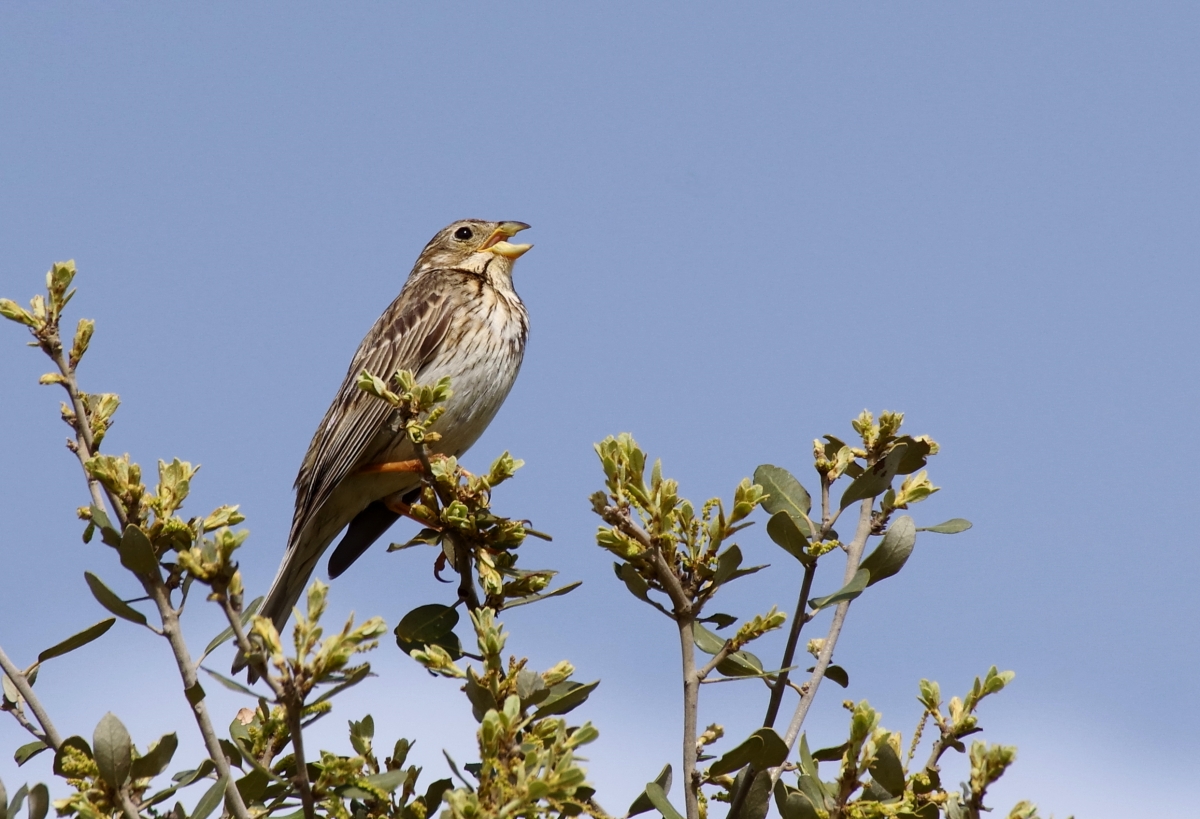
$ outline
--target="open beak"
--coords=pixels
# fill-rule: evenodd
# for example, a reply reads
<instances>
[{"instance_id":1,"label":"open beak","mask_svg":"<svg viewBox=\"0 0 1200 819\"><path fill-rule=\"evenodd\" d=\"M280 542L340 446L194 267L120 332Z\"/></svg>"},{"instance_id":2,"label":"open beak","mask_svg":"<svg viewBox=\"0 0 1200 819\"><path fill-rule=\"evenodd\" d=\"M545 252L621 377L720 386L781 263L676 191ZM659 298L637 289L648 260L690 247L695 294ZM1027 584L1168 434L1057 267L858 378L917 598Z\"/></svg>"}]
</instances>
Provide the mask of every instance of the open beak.
<instances>
[{"instance_id":1,"label":"open beak","mask_svg":"<svg viewBox=\"0 0 1200 819\"><path fill-rule=\"evenodd\" d=\"M515 260L532 248L532 244L514 244L506 241L518 232L530 228L528 224L515 221L506 221L500 223L479 249L492 252L511 260Z\"/></svg>"}]
</instances>

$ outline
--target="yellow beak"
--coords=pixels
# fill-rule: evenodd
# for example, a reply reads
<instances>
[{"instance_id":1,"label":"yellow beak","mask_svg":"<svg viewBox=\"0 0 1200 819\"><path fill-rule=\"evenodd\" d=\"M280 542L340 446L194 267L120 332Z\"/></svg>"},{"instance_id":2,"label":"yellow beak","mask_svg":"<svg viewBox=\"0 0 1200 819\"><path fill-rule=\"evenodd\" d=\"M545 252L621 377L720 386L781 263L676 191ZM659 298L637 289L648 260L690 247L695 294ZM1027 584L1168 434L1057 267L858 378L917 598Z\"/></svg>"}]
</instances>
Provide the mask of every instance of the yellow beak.
<instances>
[{"instance_id":1,"label":"yellow beak","mask_svg":"<svg viewBox=\"0 0 1200 819\"><path fill-rule=\"evenodd\" d=\"M515 260L532 248L532 244L515 244L505 241L520 231L530 228L528 224L515 221L500 222L493 232L483 244L480 249L492 252L511 260Z\"/></svg>"}]
</instances>

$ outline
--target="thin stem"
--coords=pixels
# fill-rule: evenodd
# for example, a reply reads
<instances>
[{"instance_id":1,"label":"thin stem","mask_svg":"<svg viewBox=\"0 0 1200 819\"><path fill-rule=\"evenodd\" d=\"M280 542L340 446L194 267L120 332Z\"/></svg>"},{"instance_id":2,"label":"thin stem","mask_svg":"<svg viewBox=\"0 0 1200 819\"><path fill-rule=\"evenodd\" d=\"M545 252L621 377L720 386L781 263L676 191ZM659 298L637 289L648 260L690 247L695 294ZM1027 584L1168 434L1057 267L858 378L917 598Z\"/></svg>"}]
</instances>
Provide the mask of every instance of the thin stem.
<instances>
[{"instance_id":1,"label":"thin stem","mask_svg":"<svg viewBox=\"0 0 1200 819\"><path fill-rule=\"evenodd\" d=\"M248 658L255 655L254 649L245 633L240 617L234 609L228 593L223 593L220 602L229 622L234 635L236 644L243 655ZM270 674L265 660L261 659L255 662L248 662L251 666L268 685L272 689L277 701L282 701L284 694L284 690L280 682Z\"/></svg>"},{"instance_id":2,"label":"thin stem","mask_svg":"<svg viewBox=\"0 0 1200 819\"><path fill-rule=\"evenodd\" d=\"M38 737L56 750L62 745L62 738L49 717L33 690L23 672L15 666L6 654L0 648L0 666L24 699L40 725L45 737ZM28 731L30 726L26 725Z\"/></svg>"},{"instance_id":3,"label":"thin stem","mask_svg":"<svg viewBox=\"0 0 1200 819\"><path fill-rule=\"evenodd\" d=\"M683 779L687 819L699 819L699 804L698 800L699 782L697 768L697 735L699 688L701 679L695 667L694 622L692 617L688 615L677 619L681 647L684 703L683 748Z\"/></svg>"},{"instance_id":4,"label":"thin stem","mask_svg":"<svg viewBox=\"0 0 1200 819\"><path fill-rule=\"evenodd\" d=\"M824 645L819 653L814 671L807 684L807 689L797 706L787 731L783 738L790 752L798 737L803 723L830 662L851 601L847 600L837 604ZM871 532L871 517L873 506L873 498L861 501L859 521L854 539L847 548L847 561L843 583L848 583L857 571L868 538ZM772 775L773 781L777 781L780 772L777 768Z\"/></svg>"},{"instance_id":5,"label":"thin stem","mask_svg":"<svg viewBox=\"0 0 1200 819\"><path fill-rule=\"evenodd\" d=\"M717 654L697 672L697 681L701 683L705 682L707 678L717 667L721 663L729 657L736 650L732 642L727 640Z\"/></svg>"},{"instance_id":6,"label":"thin stem","mask_svg":"<svg viewBox=\"0 0 1200 819\"><path fill-rule=\"evenodd\" d=\"M156 603L163 626L163 634L171 647L195 720L203 739L208 753L215 766L219 777L227 777L226 804L232 814L238 819L251 819L235 780L230 774L229 764L207 711L204 699L191 694L200 690L195 665L192 660L184 638L176 610L170 605L169 592L160 577L143 578L143 584Z\"/></svg>"},{"instance_id":7,"label":"thin stem","mask_svg":"<svg viewBox=\"0 0 1200 819\"><path fill-rule=\"evenodd\" d=\"M299 696L291 696L286 706L296 767L296 783L304 811L305 819L315 819L315 803L308 775L303 742L301 724L302 703Z\"/></svg>"},{"instance_id":8,"label":"thin stem","mask_svg":"<svg viewBox=\"0 0 1200 819\"><path fill-rule=\"evenodd\" d=\"M626 513L617 507L607 506L602 511L602 518L611 525L617 527L621 532L637 541L648 553L656 571L659 581L670 598L677 614L686 612L691 614L691 603L682 585L659 547L645 531L631 521Z\"/></svg>"},{"instance_id":9,"label":"thin stem","mask_svg":"<svg viewBox=\"0 0 1200 819\"><path fill-rule=\"evenodd\" d=\"M782 670L777 681L773 686L768 708L763 723L763 727L773 727L781 705L784 691L787 686L791 667L793 662L801 631L808 619L806 609L817 565L815 560L805 568L791 629L780 666Z\"/></svg>"},{"instance_id":10,"label":"thin stem","mask_svg":"<svg viewBox=\"0 0 1200 819\"><path fill-rule=\"evenodd\" d=\"M138 808L133 802L127 790L128 782L126 786L122 786L119 790L119 797L121 809L126 819L141 819Z\"/></svg>"}]
</instances>

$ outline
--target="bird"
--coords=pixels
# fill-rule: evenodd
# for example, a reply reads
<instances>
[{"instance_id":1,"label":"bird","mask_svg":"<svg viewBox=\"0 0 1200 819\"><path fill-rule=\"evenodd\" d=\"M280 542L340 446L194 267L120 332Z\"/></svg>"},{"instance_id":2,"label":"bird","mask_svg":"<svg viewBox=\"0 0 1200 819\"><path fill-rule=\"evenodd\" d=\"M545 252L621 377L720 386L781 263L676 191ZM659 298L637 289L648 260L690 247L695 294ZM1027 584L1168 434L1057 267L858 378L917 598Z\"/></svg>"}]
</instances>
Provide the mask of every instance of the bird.
<instances>
[{"instance_id":1,"label":"bird","mask_svg":"<svg viewBox=\"0 0 1200 819\"><path fill-rule=\"evenodd\" d=\"M418 384L431 384L449 376L452 393L433 429L442 437L428 446L431 453L459 457L480 437L508 396L522 364L529 326L527 310L512 285L513 263L533 246L507 241L530 226L524 222L465 219L443 228L425 245L400 292L367 333L351 361L344 380L314 434L295 481L295 508L284 557L259 612L281 632L323 553L343 529L347 531L329 558L328 573L332 579L341 574L400 517L406 496L411 502L421 490L419 474L381 471L370 468L417 457L403 430L397 430L391 405L361 390L356 383L364 370L386 380L402 368L412 371Z\"/></svg>"}]
</instances>

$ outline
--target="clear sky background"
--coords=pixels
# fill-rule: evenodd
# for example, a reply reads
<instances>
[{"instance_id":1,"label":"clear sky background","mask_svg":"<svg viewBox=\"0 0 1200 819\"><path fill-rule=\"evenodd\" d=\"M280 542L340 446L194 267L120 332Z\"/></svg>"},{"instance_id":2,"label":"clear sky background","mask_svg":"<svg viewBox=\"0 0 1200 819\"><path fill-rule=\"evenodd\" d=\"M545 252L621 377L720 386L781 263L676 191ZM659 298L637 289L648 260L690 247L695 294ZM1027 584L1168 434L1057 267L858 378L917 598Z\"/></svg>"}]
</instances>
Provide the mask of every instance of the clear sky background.
<instances>
[{"instance_id":1,"label":"clear sky background","mask_svg":"<svg viewBox=\"0 0 1200 819\"><path fill-rule=\"evenodd\" d=\"M589 768L603 804L617 812L678 752L678 654L669 621L629 596L613 577L585 498L602 484L591 443L630 430L694 499L724 494L763 461L789 466L811 486L810 440L825 433L850 434L848 420L863 408L904 410L908 427L943 444L930 475L944 490L914 511L920 524L967 516L976 528L957 537L923 535L907 569L854 604L837 658L850 672L851 689L823 688L809 726L814 745L834 743L846 729L842 698L869 698L907 739L919 715L915 684L924 676L959 694L991 664L1017 671L1015 684L981 710L986 739L1020 746L1019 760L990 800L1002 812L1024 797L1060 817L1190 816L1200 727L1195 476L1200 219L1200 11L1191 3L823 4L510 4L494 5L107 4L11 3L0 9L0 295L27 301L52 261L76 258L81 276L71 315L96 318L97 333L81 375L86 390L120 392L124 403L106 447L147 464L175 456L203 464L188 511L240 502L252 535L240 556L250 591L265 591L283 550L298 462L362 335L398 291L418 251L434 232L457 217L526 220L535 249L517 264L516 284L532 315L525 367L505 408L465 461L477 470L506 448L529 464L495 501L556 536L522 558L586 583L573 596L509 613L510 647L544 668L566 656L602 685L579 715L601 728ZM0 645L19 662L105 615L82 583L87 568L134 595L108 549L81 545L74 510L86 496L57 415L58 390L35 385L46 366L16 325L0 327ZM100 642L44 668L38 687L63 732L88 735L105 710L116 711L142 746L173 728L194 737L165 644L122 621ZM410 735L434 779L445 772L439 749L470 760L475 726L454 683L431 679L387 642L372 658L382 676L360 686L321 725L317 743L345 751L344 721L374 712L381 746ZM373 550L333 586L331 623L350 610L395 621L411 607L451 596L431 577L431 553ZM743 615L793 601L800 571L756 526L740 540L749 557L775 568L743 581L719 608ZM765 692L744 682L706 688L701 717L744 736L761 717ZM9 786L50 776L44 756L17 771L10 755L25 735L10 719L0 721L0 777ZM198 650L221 626L197 599L187 628ZM218 725L244 702L207 684ZM175 767L198 761L198 744L185 740ZM833 590L841 570L826 569L817 591Z\"/></svg>"}]
</instances>

